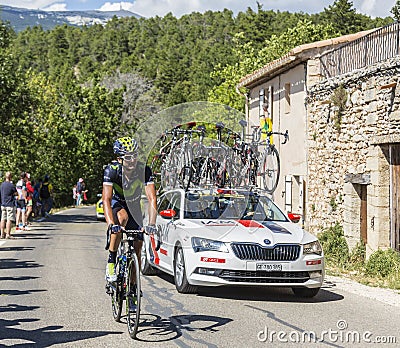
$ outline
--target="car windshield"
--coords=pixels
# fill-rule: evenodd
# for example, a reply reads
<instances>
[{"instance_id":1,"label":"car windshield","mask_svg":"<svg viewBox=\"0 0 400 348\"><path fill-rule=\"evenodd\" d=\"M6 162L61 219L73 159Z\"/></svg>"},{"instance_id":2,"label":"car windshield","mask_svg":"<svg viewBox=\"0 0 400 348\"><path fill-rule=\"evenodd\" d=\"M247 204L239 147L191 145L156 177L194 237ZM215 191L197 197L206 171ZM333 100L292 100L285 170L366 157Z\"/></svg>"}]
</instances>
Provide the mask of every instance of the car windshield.
<instances>
[{"instance_id":1,"label":"car windshield","mask_svg":"<svg viewBox=\"0 0 400 348\"><path fill-rule=\"evenodd\" d=\"M267 221L289 221L281 211L268 197L259 195L254 193L237 193L233 192L215 193L206 193L188 192L186 195L184 217L188 219L227 219L244 220Z\"/></svg>"}]
</instances>

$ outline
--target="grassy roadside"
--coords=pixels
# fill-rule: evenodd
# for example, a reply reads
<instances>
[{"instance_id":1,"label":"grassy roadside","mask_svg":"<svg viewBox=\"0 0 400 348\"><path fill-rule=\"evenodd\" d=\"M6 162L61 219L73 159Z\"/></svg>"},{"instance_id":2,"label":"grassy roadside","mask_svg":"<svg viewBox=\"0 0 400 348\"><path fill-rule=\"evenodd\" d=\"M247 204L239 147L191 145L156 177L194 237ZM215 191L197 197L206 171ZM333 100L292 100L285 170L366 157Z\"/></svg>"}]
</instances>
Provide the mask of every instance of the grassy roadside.
<instances>
[{"instance_id":1,"label":"grassy roadside","mask_svg":"<svg viewBox=\"0 0 400 348\"><path fill-rule=\"evenodd\" d=\"M327 274L349 278L363 284L376 287L388 288L396 290L400 290L400 254L393 249L379 250L375 252L366 261L365 252L365 245L361 242L352 250L350 251L345 238L342 227L338 224L321 232L318 237L323 247L326 260L326 270Z\"/></svg>"}]
</instances>

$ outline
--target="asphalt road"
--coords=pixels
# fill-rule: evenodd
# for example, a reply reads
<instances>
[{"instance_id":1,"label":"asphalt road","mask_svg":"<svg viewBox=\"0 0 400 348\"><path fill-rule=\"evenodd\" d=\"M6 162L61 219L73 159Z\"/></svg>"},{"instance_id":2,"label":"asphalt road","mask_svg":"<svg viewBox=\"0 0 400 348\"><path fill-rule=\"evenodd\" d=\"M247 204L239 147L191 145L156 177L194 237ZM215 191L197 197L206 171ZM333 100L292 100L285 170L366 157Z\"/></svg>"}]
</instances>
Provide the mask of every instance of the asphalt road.
<instances>
[{"instance_id":1,"label":"asphalt road","mask_svg":"<svg viewBox=\"0 0 400 348\"><path fill-rule=\"evenodd\" d=\"M84 207L65 211L33 226L31 231L15 234L16 240L0 240L0 346L27 347L47 347L51 346L80 347L255 347L281 346L286 347L398 347L400 343L400 314L397 307L338 289L334 283L327 282L315 298L307 300L296 298L289 289L275 288L201 288L196 295L183 295L176 292L171 276L143 277L142 321L138 333L138 340L134 341L129 337L125 322L117 323L112 318L109 298L104 291L104 272L107 253L104 249L105 239L105 223L96 221L94 207ZM377 341L394 342L381 344Z\"/></svg>"}]
</instances>

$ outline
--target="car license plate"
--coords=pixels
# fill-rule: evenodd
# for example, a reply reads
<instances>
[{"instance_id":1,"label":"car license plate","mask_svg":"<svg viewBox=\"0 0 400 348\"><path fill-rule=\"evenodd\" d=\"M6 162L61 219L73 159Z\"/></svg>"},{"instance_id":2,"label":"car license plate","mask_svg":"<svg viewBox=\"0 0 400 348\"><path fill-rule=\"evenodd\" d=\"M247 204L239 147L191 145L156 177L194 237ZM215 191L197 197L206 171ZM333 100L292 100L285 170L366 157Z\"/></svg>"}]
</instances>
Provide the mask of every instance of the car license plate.
<instances>
[{"instance_id":1,"label":"car license plate","mask_svg":"<svg viewBox=\"0 0 400 348\"><path fill-rule=\"evenodd\" d=\"M277 264L261 263L257 263L256 266L256 270L260 270L269 272L276 271L282 271L282 264Z\"/></svg>"}]
</instances>

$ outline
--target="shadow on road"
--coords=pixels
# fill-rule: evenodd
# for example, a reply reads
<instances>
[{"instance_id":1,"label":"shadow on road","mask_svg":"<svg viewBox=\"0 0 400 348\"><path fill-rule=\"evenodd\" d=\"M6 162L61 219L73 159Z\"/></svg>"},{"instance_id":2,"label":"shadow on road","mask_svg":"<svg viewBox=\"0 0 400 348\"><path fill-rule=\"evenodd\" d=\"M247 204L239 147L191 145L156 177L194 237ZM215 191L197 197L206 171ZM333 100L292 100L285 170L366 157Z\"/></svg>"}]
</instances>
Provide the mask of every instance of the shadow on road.
<instances>
[{"instance_id":1,"label":"shadow on road","mask_svg":"<svg viewBox=\"0 0 400 348\"><path fill-rule=\"evenodd\" d=\"M4 258L3 260L2 258L0 265L0 269L4 269L23 268L33 268L42 267L44 266L33 261L24 261L17 259L11 258L7 258L9 259Z\"/></svg>"},{"instance_id":2,"label":"shadow on road","mask_svg":"<svg viewBox=\"0 0 400 348\"><path fill-rule=\"evenodd\" d=\"M3 281L22 281L36 279L40 278L41 277L31 276L8 276L6 277L0 277L0 282Z\"/></svg>"},{"instance_id":3,"label":"shadow on road","mask_svg":"<svg viewBox=\"0 0 400 348\"><path fill-rule=\"evenodd\" d=\"M11 312L16 312L29 311L34 310L40 308L39 306L24 306L16 304L9 304L6 306L0 306L0 313Z\"/></svg>"},{"instance_id":4,"label":"shadow on road","mask_svg":"<svg viewBox=\"0 0 400 348\"><path fill-rule=\"evenodd\" d=\"M198 296L220 298L247 301L258 301L281 302L312 303L318 303L336 301L344 299L344 297L335 293L321 289L315 297L311 298L303 298L295 296L290 289L286 288L272 287L217 287L201 287L198 291Z\"/></svg>"},{"instance_id":5,"label":"shadow on road","mask_svg":"<svg viewBox=\"0 0 400 348\"><path fill-rule=\"evenodd\" d=\"M172 316L164 319L157 315L151 314L142 314L137 336L137 340L145 342L162 342L171 341L182 336L183 331L193 332L198 331L213 332L217 332L219 327L232 321L232 319L206 315L186 315Z\"/></svg>"},{"instance_id":6,"label":"shadow on road","mask_svg":"<svg viewBox=\"0 0 400 348\"><path fill-rule=\"evenodd\" d=\"M9 296L26 295L41 292L48 291L44 289L36 289L34 290L0 290L0 295L3 296Z\"/></svg>"},{"instance_id":7,"label":"shadow on road","mask_svg":"<svg viewBox=\"0 0 400 348\"><path fill-rule=\"evenodd\" d=\"M19 319L12 320L0 319L0 330L1 334L0 339L0 345L7 340L27 341L23 343L15 343L11 345L14 347L48 347L57 344L76 342L88 339L100 337L112 334L123 334L123 332L111 331L67 331L61 330L64 326L47 326L40 328L27 330L23 329L24 323L38 322L41 319L33 318ZM34 306L21 306L14 304L9 304L8 306L0 307L0 312L12 312L31 311L40 307Z\"/></svg>"},{"instance_id":8,"label":"shadow on road","mask_svg":"<svg viewBox=\"0 0 400 348\"><path fill-rule=\"evenodd\" d=\"M326 290L335 286L325 282L318 294L312 298L306 298L296 297L292 292L290 288L282 287L233 286L205 287L199 287L198 289L197 296L249 301L259 301L282 302L313 303L329 302L343 300L344 297L333 292ZM171 284L174 285L174 278L166 274L162 273L157 275L158 277Z\"/></svg>"},{"instance_id":9,"label":"shadow on road","mask_svg":"<svg viewBox=\"0 0 400 348\"><path fill-rule=\"evenodd\" d=\"M0 247L0 251L10 251L14 252L25 251L31 251L36 248L34 247L2 247L1 249Z\"/></svg>"},{"instance_id":10,"label":"shadow on road","mask_svg":"<svg viewBox=\"0 0 400 348\"><path fill-rule=\"evenodd\" d=\"M96 222L104 224L104 222L98 221L97 220L95 215L93 213L93 216L89 215L81 214L75 214L71 215L67 214L59 214L55 215L51 215L49 219L47 220L48 222L63 223L86 223Z\"/></svg>"},{"instance_id":11,"label":"shadow on road","mask_svg":"<svg viewBox=\"0 0 400 348\"><path fill-rule=\"evenodd\" d=\"M11 296L28 295L33 294L39 292L48 291L44 289L43 290L37 289L39 290L0 290L0 296Z\"/></svg>"},{"instance_id":12,"label":"shadow on road","mask_svg":"<svg viewBox=\"0 0 400 348\"><path fill-rule=\"evenodd\" d=\"M44 230L40 228L35 228L35 232L29 233L20 233L18 232L14 234L15 237L23 239L49 239L52 238L47 235L48 234L40 233L36 233L36 231ZM55 228L51 228L51 230L58 230ZM49 230L50 230L50 228L46 229Z\"/></svg>"}]
</instances>

